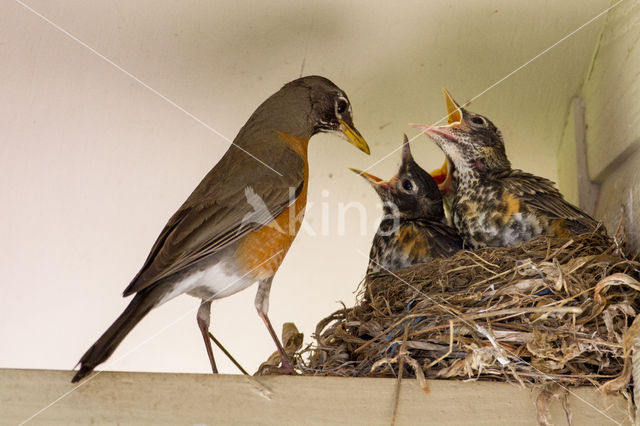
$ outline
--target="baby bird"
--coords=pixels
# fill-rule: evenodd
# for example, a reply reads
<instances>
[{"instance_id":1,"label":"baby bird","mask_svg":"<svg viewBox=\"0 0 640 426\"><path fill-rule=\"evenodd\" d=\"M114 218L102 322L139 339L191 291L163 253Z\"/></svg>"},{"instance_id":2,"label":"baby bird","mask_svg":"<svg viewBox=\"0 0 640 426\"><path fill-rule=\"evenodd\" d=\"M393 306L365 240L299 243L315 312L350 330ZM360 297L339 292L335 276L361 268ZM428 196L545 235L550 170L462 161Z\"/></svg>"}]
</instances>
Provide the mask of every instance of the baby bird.
<instances>
[{"instance_id":1,"label":"baby bird","mask_svg":"<svg viewBox=\"0 0 640 426\"><path fill-rule=\"evenodd\" d=\"M446 172L452 173L454 193L452 207L453 223L464 241L466 248L475 249L488 246L511 247L542 234L567 237L571 235L595 231L606 232L600 224L583 211L566 201L550 180L512 168L506 154L503 138L499 129L488 118L467 111L456 103L446 90L444 92L450 123L444 126L414 125L433 140L443 151L452 165Z\"/></svg>"},{"instance_id":2,"label":"baby bird","mask_svg":"<svg viewBox=\"0 0 640 426\"><path fill-rule=\"evenodd\" d=\"M401 164L398 173L389 180L385 181L368 173L355 169L350 169L365 178L374 188L382 200L384 215L372 243L367 274L379 271L393 271L419 263L426 263L437 257L448 257L462 248L462 241L454 229L444 224L445 219L441 194L434 179L414 161L406 135L404 135Z\"/></svg>"}]
</instances>

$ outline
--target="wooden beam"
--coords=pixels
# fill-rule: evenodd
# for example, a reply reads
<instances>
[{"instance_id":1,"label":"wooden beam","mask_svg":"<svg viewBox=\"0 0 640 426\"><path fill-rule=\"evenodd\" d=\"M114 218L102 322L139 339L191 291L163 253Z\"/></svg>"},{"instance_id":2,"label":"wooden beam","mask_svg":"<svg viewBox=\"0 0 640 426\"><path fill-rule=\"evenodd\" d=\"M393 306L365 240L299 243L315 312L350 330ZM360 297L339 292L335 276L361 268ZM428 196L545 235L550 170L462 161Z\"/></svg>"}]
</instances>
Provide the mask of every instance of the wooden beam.
<instances>
[{"instance_id":1,"label":"wooden beam","mask_svg":"<svg viewBox=\"0 0 640 426\"><path fill-rule=\"evenodd\" d=\"M583 98L575 95L571 102L570 109L562 140L558 152L558 184L560 190L568 201L578 206L590 215L595 215L600 186L598 183L591 181L588 172L589 168L588 161L586 138L585 109Z\"/></svg>"},{"instance_id":2,"label":"wooden beam","mask_svg":"<svg viewBox=\"0 0 640 426\"><path fill-rule=\"evenodd\" d=\"M602 182L610 173L618 168L640 148L640 75L640 28L637 23L640 16L640 1L624 1L609 12L588 73L582 90L586 105L586 114L589 174L592 180Z\"/></svg>"},{"instance_id":3,"label":"wooden beam","mask_svg":"<svg viewBox=\"0 0 640 426\"><path fill-rule=\"evenodd\" d=\"M623 1L607 14L605 25L593 56L592 64L582 90L585 102L586 138L589 176L601 184L594 217L603 222L612 235L620 222L626 232L626 239L632 251L640 252L640 148L640 33L640 1Z\"/></svg>"},{"instance_id":4,"label":"wooden beam","mask_svg":"<svg viewBox=\"0 0 640 426\"><path fill-rule=\"evenodd\" d=\"M576 136L575 97L571 102L561 142L559 146L557 160L557 173L558 177L557 181L558 187L566 200L577 206L580 204L578 177L578 157L577 159L578 142Z\"/></svg>"},{"instance_id":5,"label":"wooden beam","mask_svg":"<svg viewBox=\"0 0 640 426\"><path fill-rule=\"evenodd\" d=\"M590 215L594 216L600 188L599 184L590 180L586 139L585 109L584 102L580 96L577 96L572 99L573 120L576 151L577 175L578 187L579 207Z\"/></svg>"},{"instance_id":6,"label":"wooden beam","mask_svg":"<svg viewBox=\"0 0 640 426\"><path fill-rule=\"evenodd\" d=\"M318 425L338 424L361 425L390 425L395 384L395 379L273 376L256 378L238 375L176 374L105 372L76 386L69 383L72 373L68 371L0 369L0 424L17 424L29 420L29 424L57 425L92 424L253 424L272 425L295 424ZM402 381L397 421L398 425L414 424L537 425L535 402L538 393L512 384L487 382L466 382L451 380L429 381L431 392L427 396L413 379ZM575 425L608 425L628 421L626 402L620 397L605 397L593 388L571 388L569 400ZM551 411L555 425L567 423L560 402L552 402Z\"/></svg>"}]
</instances>

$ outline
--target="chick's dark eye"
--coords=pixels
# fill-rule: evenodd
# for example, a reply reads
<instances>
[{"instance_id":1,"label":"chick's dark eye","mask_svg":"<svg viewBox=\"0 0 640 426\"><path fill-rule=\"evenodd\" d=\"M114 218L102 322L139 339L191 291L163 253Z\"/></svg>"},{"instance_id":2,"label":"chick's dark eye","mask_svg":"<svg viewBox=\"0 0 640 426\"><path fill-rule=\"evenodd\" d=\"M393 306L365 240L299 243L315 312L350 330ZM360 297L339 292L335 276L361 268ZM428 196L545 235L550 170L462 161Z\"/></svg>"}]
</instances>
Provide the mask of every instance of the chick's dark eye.
<instances>
[{"instance_id":1,"label":"chick's dark eye","mask_svg":"<svg viewBox=\"0 0 640 426\"><path fill-rule=\"evenodd\" d=\"M475 116L471 118L471 122L478 125L486 125L486 121L481 117L477 116Z\"/></svg>"},{"instance_id":2,"label":"chick's dark eye","mask_svg":"<svg viewBox=\"0 0 640 426\"><path fill-rule=\"evenodd\" d=\"M348 106L347 102L345 100L341 99L339 100L338 101L336 107L336 111L338 114L342 114L347 110Z\"/></svg>"},{"instance_id":3,"label":"chick's dark eye","mask_svg":"<svg viewBox=\"0 0 640 426\"><path fill-rule=\"evenodd\" d=\"M410 191L412 190L413 186L412 182L408 180L404 180L402 183L402 186L405 190Z\"/></svg>"}]
</instances>

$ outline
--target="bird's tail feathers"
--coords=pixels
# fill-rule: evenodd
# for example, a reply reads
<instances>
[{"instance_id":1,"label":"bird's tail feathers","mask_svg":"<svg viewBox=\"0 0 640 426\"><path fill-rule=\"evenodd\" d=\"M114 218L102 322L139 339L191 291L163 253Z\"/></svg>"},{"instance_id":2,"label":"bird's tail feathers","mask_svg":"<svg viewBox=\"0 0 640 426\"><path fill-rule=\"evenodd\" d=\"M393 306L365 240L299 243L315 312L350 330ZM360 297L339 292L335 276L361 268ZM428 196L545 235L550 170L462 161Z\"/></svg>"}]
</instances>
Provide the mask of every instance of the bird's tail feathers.
<instances>
[{"instance_id":1,"label":"bird's tail feathers","mask_svg":"<svg viewBox=\"0 0 640 426\"><path fill-rule=\"evenodd\" d=\"M79 361L80 367L72 379L72 383L78 382L92 372L95 367L108 359L122 341L137 324L157 305L160 300L160 293L156 287L151 287L136 294L124 311L116 320L90 348L85 353Z\"/></svg>"}]
</instances>

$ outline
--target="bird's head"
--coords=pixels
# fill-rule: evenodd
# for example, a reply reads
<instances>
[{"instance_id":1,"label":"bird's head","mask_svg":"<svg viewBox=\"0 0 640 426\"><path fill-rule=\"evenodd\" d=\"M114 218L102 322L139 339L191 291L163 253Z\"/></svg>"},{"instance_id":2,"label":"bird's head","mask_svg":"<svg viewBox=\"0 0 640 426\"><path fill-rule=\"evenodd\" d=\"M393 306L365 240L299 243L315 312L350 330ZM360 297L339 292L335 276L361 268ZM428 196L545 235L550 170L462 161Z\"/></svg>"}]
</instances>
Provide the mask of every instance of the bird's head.
<instances>
[{"instance_id":1,"label":"bird's head","mask_svg":"<svg viewBox=\"0 0 640 426\"><path fill-rule=\"evenodd\" d=\"M284 86L282 90L304 88L308 90L308 96L300 101L300 109L311 109L306 119L312 127L312 134L323 132L336 134L369 155L370 150L365 140L353 124L352 107L346 93L329 80L319 76L306 76L293 81Z\"/></svg>"},{"instance_id":2,"label":"bird's head","mask_svg":"<svg viewBox=\"0 0 640 426\"><path fill-rule=\"evenodd\" d=\"M410 219L424 218L437 221L441 220L444 216L441 194L436 183L432 177L414 161L406 135L404 135L404 141L402 149L402 160L398 172L390 179L386 181L368 173L355 169L350 169L366 179L374 188L386 206L385 208L395 206L401 218Z\"/></svg>"},{"instance_id":3,"label":"bird's head","mask_svg":"<svg viewBox=\"0 0 640 426\"><path fill-rule=\"evenodd\" d=\"M469 112L456 103L447 91L443 88L448 114L448 124L443 126L434 126L418 124L412 124L432 139L443 151L459 173L483 174L500 172L512 168L507 157L501 132L490 120L483 116Z\"/></svg>"}]
</instances>

